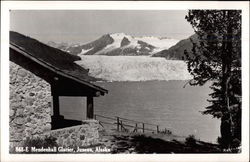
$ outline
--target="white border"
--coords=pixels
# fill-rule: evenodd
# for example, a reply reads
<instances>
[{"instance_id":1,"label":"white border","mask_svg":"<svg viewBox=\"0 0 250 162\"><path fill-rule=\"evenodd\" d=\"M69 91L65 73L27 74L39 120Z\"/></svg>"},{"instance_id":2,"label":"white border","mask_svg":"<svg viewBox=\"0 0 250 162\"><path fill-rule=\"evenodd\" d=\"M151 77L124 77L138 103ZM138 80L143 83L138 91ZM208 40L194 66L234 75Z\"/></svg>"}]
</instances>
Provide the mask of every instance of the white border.
<instances>
[{"instance_id":1,"label":"white border","mask_svg":"<svg viewBox=\"0 0 250 162\"><path fill-rule=\"evenodd\" d=\"M1 157L3 161L149 161L216 161L220 162L225 161L229 162L231 161L235 162L248 161L249 157L249 2L221 2L217 1L213 2L203 2L191 1L187 2L179 1L170 1L166 2L162 1L118 1L88 1L82 2L76 1L72 2L66 1L49 1L51 2L39 1L36 2L32 1L8 1L10 2L3 1L1 4L1 80ZM9 104L9 79L8 75L9 71L9 17L9 10L19 10L23 9L28 10L39 10L37 9L50 10L58 9L65 10L78 10L82 9L93 10L93 9L112 10L176 10L199 9L242 9L242 69L243 67L242 74L243 94L242 115L243 119L242 130L242 153L238 154L161 154L147 154L143 155L139 154L134 155L122 154L103 155L97 154L92 155L88 154L71 154L29 155L25 154L14 155L8 153L9 143L9 127L8 123L9 119L9 110L8 106Z\"/></svg>"}]
</instances>

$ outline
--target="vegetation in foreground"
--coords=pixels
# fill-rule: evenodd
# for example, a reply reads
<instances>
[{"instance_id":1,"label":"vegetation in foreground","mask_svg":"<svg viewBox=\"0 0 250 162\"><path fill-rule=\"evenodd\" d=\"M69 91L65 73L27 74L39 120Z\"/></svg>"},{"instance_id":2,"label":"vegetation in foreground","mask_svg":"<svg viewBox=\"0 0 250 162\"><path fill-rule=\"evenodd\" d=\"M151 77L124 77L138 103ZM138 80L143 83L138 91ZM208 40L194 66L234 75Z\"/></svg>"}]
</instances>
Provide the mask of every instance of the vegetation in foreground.
<instances>
[{"instance_id":1,"label":"vegetation in foreground","mask_svg":"<svg viewBox=\"0 0 250 162\"><path fill-rule=\"evenodd\" d=\"M145 134L122 132L108 132L104 131L100 133L100 143L94 146L82 147L86 149L89 148L95 149L94 148L98 147L110 149L110 151L103 153L121 154L125 153L126 154L151 154L155 153L159 154L192 153L236 153L240 151L238 148L233 150L226 150L218 144L214 144L197 140L193 134L185 138L169 134L170 135L159 136L156 134ZM31 152L30 147L43 148L49 148L47 147L53 148L59 146L57 142L55 137L38 138L28 139L24 141L23 147L29 147L29 152L21 152L28 154L33 153L31 154L54 153L66 153L64 152ZM77 146L75 146L71 149L76 150ZM19 153L12 150L11 153ZM72 153L71 151L67 153Z\"/></svg>"},{"instance_id":2,"label":"vegetation in foreground","mask_svg":"<svg viewBox=\"0 0 250 162\"><path fill-rule=\"evenodd\" d=\"M130 137L128 136L117 136L113 137L119 142L116 143L117 147L117 148L112 151L112 153L145 153L149 154L154 153L204 153L222 153L222 152L218 145L199 141L192 137L187 137L186 141L180 141L174 140L168 141L158 138L154 138L149 136L141 135L135 135Z\"/></svg>"},{"instance_id":3,"label":"vegetation in foreground","mask_svg":"<svg viewBox=\"0 0 250 162\"><path fill-rule=\"evenodd\" d=\"M156 134L150 134L128 133L115 132L111 133L105 131L100 133L102 145L111 148L111 153L124 153L149 154L156 153L160 154L162 153L166 154L173 153L223 153L223 151L218 144L214 144L197 140L193 134L185 138L180 136L173 135L169 135L159 136Z\"/></svg>"}]
</instances>

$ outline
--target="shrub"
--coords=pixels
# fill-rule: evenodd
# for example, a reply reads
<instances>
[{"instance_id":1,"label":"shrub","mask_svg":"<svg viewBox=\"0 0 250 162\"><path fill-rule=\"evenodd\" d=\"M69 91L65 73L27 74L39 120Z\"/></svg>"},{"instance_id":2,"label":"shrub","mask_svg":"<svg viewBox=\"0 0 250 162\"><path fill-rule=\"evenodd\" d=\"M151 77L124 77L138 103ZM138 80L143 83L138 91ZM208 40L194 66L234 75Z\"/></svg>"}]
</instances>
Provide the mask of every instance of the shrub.
<instances>
[{"instance_id":1,"label":"shrub","mask_svg":"<svg viewBox=\"0 0 250 162\"><path fill-rule=\"evenodd\" d=\"M231 149L233 153L237 153L241 151L239 148L241 144L241 141L239 139L235 138L234 140L233 138L232 145L232 149Z\"/></svg>"},{"instance_id":2,"label":"shrub","mask_svg":"<svg viewBox=\"0 0 250 162\"><path fill-rule=\"evenodd\" d=\"M241 141L239 139L235 138L232 140L230 145L229 146L229 142L225 140L220 137L218 137L217 140L218 143L223 152L228 152L237 153L241 151L240 149L241 143Z\"/></svg>"},{"instance_id":3,"label":"shrub","mask_svg":"<svg viewBox=\"0 0 250 162\"><path fill-rule=\"evenodd\" d=\"M194 135L189 135L185 140L185 144L191 146L195 146L196 145L196 141L198 140L196 140Z\"/></svg>"}]
</instances>

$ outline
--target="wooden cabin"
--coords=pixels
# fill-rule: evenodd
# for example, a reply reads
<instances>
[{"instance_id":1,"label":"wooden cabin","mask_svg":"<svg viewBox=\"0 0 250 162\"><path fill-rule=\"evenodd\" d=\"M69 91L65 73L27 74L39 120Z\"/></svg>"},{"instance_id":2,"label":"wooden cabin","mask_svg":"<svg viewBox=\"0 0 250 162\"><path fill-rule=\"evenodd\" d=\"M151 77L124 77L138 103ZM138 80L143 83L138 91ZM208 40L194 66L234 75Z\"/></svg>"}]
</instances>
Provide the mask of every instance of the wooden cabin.
<instances>
[{"instance_id":1,"label":"wooden cabin","mask_svg":"<svg viewBox=\"0 0 250 162\"><path fill-rule=\"evenodd\" d=\"M79 56L71 55L58 49L51 47L40 42L36 40L25 36L16 32L10 32L10 61L13 62L49 83L51 88L51 93L53 101L53 116L51 116L52 121L51 123L52 129L54 129L81 124L81 121L73 120L66 120L60 113L59 96L81 96L87 98L87 114L86 112L87 119L92 119L94 115L94 107L93 98L105 95L108 91L92 83L92 82L98 80L88 75L88 72L89 71L73 62L81 59Z\"/></svg>"}]
</instances>

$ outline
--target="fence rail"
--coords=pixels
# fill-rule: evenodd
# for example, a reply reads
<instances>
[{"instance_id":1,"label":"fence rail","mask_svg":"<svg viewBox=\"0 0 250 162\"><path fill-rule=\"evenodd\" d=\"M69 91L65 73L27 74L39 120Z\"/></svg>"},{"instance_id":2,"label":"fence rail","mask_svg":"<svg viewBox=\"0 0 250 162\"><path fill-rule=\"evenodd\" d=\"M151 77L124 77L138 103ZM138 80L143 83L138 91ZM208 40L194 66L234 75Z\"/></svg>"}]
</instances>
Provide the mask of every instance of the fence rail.
<instances>
[{"instance_id":1,"label":"fence rail","mask_svg":"<svg viewBox=\"0 0 250 162\"><path fill-rule=\"evenodd\" d=\"M160 129L160 126L156 124L147 123L129 119L117 116L113 117L106 116L97 114L94 114L94 118L97 120L99 120L101 125L106 124L110 125L111 126L115 126L117 131L128 132L140 132L145 133L147 130L147 132L156 133L171 134L173 133L169 130L165 128L164 129Z\"/></svg>"}]
</instances>

